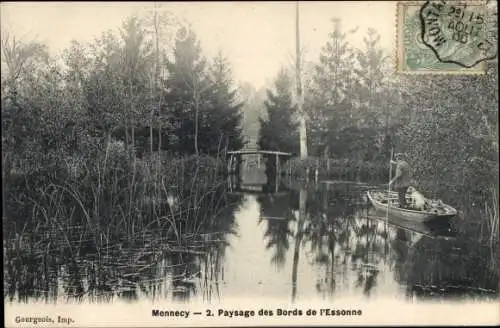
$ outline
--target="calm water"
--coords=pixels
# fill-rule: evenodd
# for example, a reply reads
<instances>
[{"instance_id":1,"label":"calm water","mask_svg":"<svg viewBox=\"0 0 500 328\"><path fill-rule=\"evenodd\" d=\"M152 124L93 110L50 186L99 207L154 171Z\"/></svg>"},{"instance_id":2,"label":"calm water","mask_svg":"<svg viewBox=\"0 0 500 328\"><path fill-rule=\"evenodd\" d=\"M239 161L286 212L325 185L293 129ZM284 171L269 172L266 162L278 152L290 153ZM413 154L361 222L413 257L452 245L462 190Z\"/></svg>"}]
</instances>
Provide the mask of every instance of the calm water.
<instances>
[{"instance_id":1,"label":"calm water","mask_svg":"<svg viewBox=\"0 0 500 328\"><path fill-rule=\"evenodd\" d=\"M453 221L432 226L385 220L373 211L365 195L366 190L375 186L346 182L322 183L307 187L284 180L267 184L263 173L246 173L241 185L229 180L225 198L226 204L217 219L204 225L198 232L179 228L174 238L164 233L164 228L158 227L139 232L142 237L106 244L97 254L80 246L76 254L72 233L63 235L54 228L23 233L24 237L4 241L5 276L4 283L4 299L13 302L41 299L50 302L110 301L114 298L130 300L164 300L216 302L225 298L258 296L285 302L338 299L346 296L362 298L429 299L445 298L478 299L497 298L499 280L491 248L479 243L460 231ZM9 254L5 243L14 243L21 252ZM74 227L74 236L82 236L77 231L83 227ZM86 240L78 240L79 245L85 245Z\"/></svg>"}]
</instances>

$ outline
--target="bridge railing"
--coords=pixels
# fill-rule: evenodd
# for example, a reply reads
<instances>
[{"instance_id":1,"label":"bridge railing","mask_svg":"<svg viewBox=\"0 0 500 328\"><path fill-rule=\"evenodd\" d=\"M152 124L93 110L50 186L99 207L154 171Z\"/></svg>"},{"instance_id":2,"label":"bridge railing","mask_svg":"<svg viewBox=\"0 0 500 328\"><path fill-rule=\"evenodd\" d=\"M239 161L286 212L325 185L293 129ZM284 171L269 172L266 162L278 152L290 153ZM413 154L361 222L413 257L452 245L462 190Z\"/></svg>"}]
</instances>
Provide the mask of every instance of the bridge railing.
<instances>
[{"instance_id":1,"label":"bridge railing","mask_svg":"<svg viewBox=\"0 0 500 328\"><path fill-rule=\"evenodd\" d=\"M237 150L228 151L227 154L230 155L228 166L228 172L240 172L240 164L238 160L235 160L235 158L245 155L268 155L275 156L275 168L279 173L280 167L280 162L279 157L284 156L288 157L293 155L292 153L277 151L266 150L252 149L243 149ZM260 169L260 157L262 156L257 156L257 165ZM245 167L247 167L247 161L245 161Z\"/></svg>"},{"instance_id":2,"label":"bridge railing","mask_svg":"<svg viewBox=\"0 0 500 328\"><path fill-rule=\"evenodd\" d=\"M269 155L286 156L290 156L294 155L292 153L277 151L264 150L254 149L244 149L242 150L238 150L228 151L227 154L232 155L243 155L258 154Z\"/></svg>"}]
</instances>

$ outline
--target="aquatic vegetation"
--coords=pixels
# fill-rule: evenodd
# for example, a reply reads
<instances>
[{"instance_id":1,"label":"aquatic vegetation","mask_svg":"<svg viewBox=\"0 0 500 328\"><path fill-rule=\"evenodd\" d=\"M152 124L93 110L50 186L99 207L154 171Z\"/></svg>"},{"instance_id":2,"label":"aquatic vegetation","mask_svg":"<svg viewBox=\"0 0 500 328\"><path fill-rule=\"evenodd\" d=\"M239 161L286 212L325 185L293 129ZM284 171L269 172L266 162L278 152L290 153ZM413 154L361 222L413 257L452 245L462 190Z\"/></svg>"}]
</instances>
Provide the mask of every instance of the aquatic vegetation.
<instances>
[{"instance_id":1,"label":"aquatic vegetation","mask_svg":"<svg viewBox=\"0 0 500 328\"><path fill-rule=\"evenodd\" d=\"M64 279L70 279L73 273L78 281L86 281L91 285L70 288L67 292L75 297L85 290L111 293L120 289L125 277L137 275L157 263L162 254L189 253L205 253L212 244L203 237L203 233L231 230L223 218L229 209L237 205L239 199L229 198L225 195L222 165L218 159L189 157L172 159L168 157L157 158L158 164L151 159L140 159L134 164L127 160L122 148L108 149L93 158L80 163L77 174L72 173L60 162L58 170L40 171L14 175L6 182L4 224L6 283L4 290L11 299L17 294L18 299L41 296L53 298L46 293L53 292L54 275L68 275ZM43 292L34 290L42 282L47 285ZM134 270L127 273L128 268Z\"/></svg>"}]
</instances>

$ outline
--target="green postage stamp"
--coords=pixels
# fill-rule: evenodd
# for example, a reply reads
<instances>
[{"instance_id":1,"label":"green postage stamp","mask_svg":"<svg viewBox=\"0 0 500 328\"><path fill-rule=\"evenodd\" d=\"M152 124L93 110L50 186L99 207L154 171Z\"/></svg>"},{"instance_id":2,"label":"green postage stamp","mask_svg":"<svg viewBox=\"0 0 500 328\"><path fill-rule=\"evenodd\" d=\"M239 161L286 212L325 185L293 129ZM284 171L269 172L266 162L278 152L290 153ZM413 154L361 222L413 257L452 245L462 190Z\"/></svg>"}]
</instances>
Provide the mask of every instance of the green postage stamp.
<instances>
[{"instance_id":1,"label":"green postage stamp","mask_svg":"<svg viewBox=\"0 0 500 328\"><path fill-rule=\"evenodd\" d=\"M404 1L398 2L397 11L397 71L404 73L446 73L471 74L484 72L485 62L496 59L497 55L498 35L497 28L497 12L496 1L453 1L437 0L435 1L418 1L414 2Z\"/></svg>"}]
</instances>

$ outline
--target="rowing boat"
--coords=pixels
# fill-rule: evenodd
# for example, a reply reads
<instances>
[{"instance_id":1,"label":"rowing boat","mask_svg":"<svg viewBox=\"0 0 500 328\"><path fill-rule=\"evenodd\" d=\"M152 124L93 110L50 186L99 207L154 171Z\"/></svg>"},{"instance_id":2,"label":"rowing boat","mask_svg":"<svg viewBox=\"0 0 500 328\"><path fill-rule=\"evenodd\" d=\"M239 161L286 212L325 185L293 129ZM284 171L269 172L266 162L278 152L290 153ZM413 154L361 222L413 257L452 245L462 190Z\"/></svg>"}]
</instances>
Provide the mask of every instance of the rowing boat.
<instances>
[{"instance_id":1,"label":"rowing boat","mask_svg":"<svg viewBox=\"0 0 500 328\"><path fill-rule=\"evenodd\" d=\"M446 204L442 204L439 208L434 208L430 210L418 210L401 208L399 207L398 194L394 192L389 193L389 197L387 191L368 191L367 195L370 201L377 211L385 212L388 211L390 217L418 222L426 222L438 219L446 219L454 216L458 213L456 209ZM389 206L386 205L389 200Z\"/></svg>"}]
</instances>

